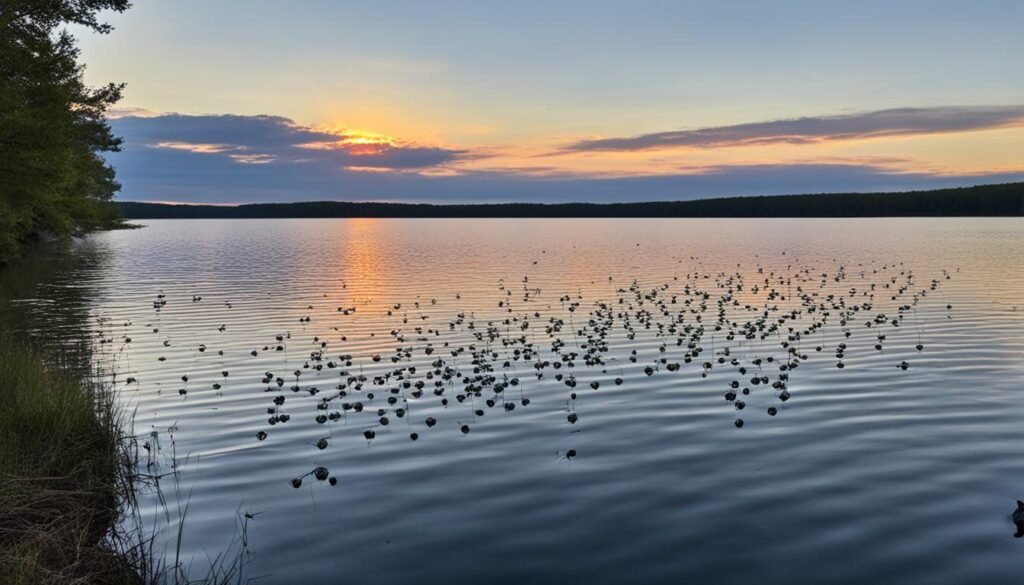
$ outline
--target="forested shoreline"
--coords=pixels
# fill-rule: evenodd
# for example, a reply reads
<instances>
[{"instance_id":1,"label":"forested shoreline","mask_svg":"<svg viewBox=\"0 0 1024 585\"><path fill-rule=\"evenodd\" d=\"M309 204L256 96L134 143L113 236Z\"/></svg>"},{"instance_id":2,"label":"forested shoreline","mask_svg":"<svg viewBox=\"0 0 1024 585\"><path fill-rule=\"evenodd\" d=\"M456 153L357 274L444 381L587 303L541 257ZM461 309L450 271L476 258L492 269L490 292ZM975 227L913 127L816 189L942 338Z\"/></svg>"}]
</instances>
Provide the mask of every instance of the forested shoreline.
<instances>
[{"instance_id":1,"label":"forested shoreline","mask_svg":"<svg viewBox=\"0 0 1024 585\"><path fill-rule=\"evenodd\" d=\"M448 205L325 201L290 203L267 203L232 206L210 205L180 205L122 201L117 204L126 219L271 218L393 217L398 218L489 218L600 217L615 218L644 217L717 218L740 217L896 217L925 216L1024 216L1024 182L935 190L898 193L868 193L822 194L715 198L684 201L624 203L570 203L548 204L531 203L465 204Z\"/></svg>"},{"instance_id":2,"label":"forested shoreline","mask_svg":"<svg viewBox=\"0 0 1024 585\"><path fill-rule=\"evenodd\" d=\"M121 147L106 121L106 110L120 99L122 84L86 87L76 41L67 27L104 34L112 28L98 19L100 12L127 10L128 0L1 0L0 5L0 380L0 487L0 583L20 585L78 583L140 584L145 568L135 560L145 557L116 546L119 519L132 495L131 478L135 470L110 382L97 378L87 342L71 347L32 330L31 315L18 300L33 297L41 284L64 263L74 260L62 244L74 235L120 225L119 211L112 199L119 186L103 154ZM88 316L78 313L73 321L85 330Z\"/></svg>"}]
</instances>

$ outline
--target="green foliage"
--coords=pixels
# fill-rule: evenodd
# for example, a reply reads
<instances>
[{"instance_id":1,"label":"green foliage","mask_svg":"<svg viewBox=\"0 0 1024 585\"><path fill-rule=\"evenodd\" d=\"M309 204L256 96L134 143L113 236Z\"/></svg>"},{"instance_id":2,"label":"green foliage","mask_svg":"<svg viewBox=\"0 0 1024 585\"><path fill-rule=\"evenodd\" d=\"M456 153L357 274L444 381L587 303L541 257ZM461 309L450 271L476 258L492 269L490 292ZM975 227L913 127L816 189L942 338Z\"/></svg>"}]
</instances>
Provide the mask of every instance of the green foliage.
<instances>
[{"instance_id":1,"label":"green foliage","mask_svg":"<svg viewBox=\"0 0 1024 585\"><path fill-rule=\"evenodd\" d=\"M86 87L75 39L62 27L68 24L81 25L103 34L110 31L109 25L99 22L96 15L103 10L123 11L129 7L127 0L4 0L0 5L0 264L19 252L25 241L46 236L67 237L72 234L108 225L118 217L111 199L119 187L112 170L104 160L101 153L119 150L120 140L113 136L105 118L106 110L120 99L123 85L113 84L98 88Z\"/></svg>"},{"instance_id":2,"label":"green foliage","mask_svg":"<svg viewBox=\"0 0 1024 585\"><path fill-rule=\"evenodd\" d=\"M0 270L0 401L5 405L0 411L0 582L16 584L87 582L136 583L138 576L101 544L119 510L116 482L123 463L119 458L120 435L111 394L92 375L83 356L40 344L26 336L21 314L10 302L14 295L33 287L46 272L45 267L26 263ZM101 153L120 147L105 120L105 111L121 97L120 84L93 89L84 85L76 41L63 27L73 23L105 34L111 28L96 19L100 10L122 11L129 6L127 0L0 0L0 265L18 255L27 241L52 237L65 238L74 233L105 226L118 218L112 197L118 186Z\"/></svg>"}]
</instances>

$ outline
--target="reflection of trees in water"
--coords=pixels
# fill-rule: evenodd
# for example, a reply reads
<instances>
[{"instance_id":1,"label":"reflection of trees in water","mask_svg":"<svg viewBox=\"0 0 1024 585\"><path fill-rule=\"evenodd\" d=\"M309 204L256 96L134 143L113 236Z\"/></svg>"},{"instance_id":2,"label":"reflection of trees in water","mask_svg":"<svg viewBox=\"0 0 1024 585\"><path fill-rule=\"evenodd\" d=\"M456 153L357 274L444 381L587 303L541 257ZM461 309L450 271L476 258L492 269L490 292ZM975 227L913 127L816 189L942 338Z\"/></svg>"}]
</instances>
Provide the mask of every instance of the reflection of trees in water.
<instances>
[{"instance_id":1,"label":"reflection of trees in water","mask_svg":"<svg viewBox=\"0 0 1024 585\"><path fill-rule=\"evenodd\" d=\"M45 351L48 359L57 361L62 367L85 373L93 371L92 332L90 302L96 292L94 282L88 277L106 262L108 256L101 247L90 241L74 244L74 249L53 248L41 250L15 263L0 271L0 303L3 307L3 316L0 320L0 330L27 343L35 344Z\"/></svg>"}]
</instances>

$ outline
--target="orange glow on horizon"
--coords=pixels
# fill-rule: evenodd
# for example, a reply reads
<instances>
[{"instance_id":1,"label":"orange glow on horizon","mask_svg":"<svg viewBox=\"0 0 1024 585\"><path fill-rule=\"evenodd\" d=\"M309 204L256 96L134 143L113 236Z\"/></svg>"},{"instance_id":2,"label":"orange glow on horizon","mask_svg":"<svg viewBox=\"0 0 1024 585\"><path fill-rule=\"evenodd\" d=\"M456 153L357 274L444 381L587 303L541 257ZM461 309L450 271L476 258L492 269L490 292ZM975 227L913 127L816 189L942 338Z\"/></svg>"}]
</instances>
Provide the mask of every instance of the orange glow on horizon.
<instances>
[{"instance_id":1,"label":"orange glow on horizon","mask_svg":"<svg viewBox=\"0 0 1024 585\"><path fill-rule=\"evenodd\" d=\"M1018 124L968 131L910 135L870 136L787 142L742 142L710 146L674 146L636 150L600 151L573 150L565 148L582 140L600 139L593 135L524 135L502 142L500 133L491 137L494 127L475 126L468 120L458 127L474 128L476 136L489 136L495 140L489 144L478 144L472 139L466 144L425 138L422 125L389 111L369 109L359 125L333 122L311 125L313 129L334 138L295 146L312 150L338 150L354 157L376 157L401 148L441 148L466 152L434 167L404 170L357 163L343 168L360 173L390 173L411 172L430 177L453 176L475 172L496 173L541 178L612 178L698 174L734 166L831 165L868 166L891 173L976 174L1019 171L1024 165L1017 153L1024 152L1024 126ZM165 142L153 146L213 154L241 150L230 154L238 163L259 164L273 161L269 156L246 153L243 148L219 144L193 144ZM369 122L387 120L386 129Z\"/></svg>"},{"instance_id":2,"label":"orange glow on horizon","mask_svg":"<svg viewBox=\"0 0 1024 585\"><path fill-rule=\"evenodd\" d=\"M384 153L390 148L402 145L399 141L384 134L341 127L334 128L317 128L319 131L338 136L337 140L313 142L295 145L301 148L316 150L343 150L354 156L370 156Z\"/></svg>"}]
</instances>

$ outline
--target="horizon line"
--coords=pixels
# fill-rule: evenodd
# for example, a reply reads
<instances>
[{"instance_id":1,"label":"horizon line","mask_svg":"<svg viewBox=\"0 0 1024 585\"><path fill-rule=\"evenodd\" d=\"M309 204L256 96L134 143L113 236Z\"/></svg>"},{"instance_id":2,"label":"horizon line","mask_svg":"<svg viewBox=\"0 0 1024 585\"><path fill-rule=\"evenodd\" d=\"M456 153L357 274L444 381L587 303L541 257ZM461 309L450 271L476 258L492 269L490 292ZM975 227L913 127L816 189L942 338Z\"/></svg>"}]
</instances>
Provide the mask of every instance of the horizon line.
<instances>
[{"instance_id":1,"label":"horizon line","mask_svg":"<svg viewBox=\"0 0 1024 585\"><path fill-rule=\"evenodd\" d=\"M171 207L199 207L236 208L249 206L328 204L415 206L424 207L478 207L515 205L544 206L572 205L579 206L598 206L666 204L688 204L720 200L772 198L859 195L890 195L967 190L985 187L1011 186L1016 185L1024 186L1024 180L998 183L981 183L967 186L914 189L898 191L830 191L776 194L711 196L689 199L594 202L569 201L539 202L522 201L445 203L389 201L381 200L349 200L315 199L295 201L229 203L205 202L201 203L187 202L113 199L114 204L136 204L157 205Z\"/></svg>"}]
</instances>

